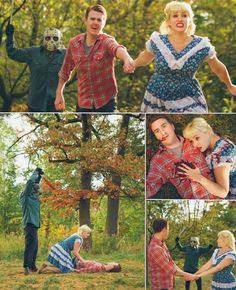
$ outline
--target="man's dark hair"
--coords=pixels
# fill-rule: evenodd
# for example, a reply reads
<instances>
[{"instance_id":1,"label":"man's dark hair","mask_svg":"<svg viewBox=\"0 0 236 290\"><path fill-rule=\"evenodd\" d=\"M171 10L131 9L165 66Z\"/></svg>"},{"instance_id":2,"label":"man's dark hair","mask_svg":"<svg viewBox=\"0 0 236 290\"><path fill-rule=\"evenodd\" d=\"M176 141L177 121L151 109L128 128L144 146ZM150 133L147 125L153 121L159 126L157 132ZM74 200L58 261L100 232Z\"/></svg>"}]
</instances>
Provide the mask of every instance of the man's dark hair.
<instances>
[{"instance_id":1,"label":"man's dark hair","mask_svg":"<svg viewBox=\"0 0 236 290\"><path fill-rule=\"evenodd\" d=\"M120 272L121 270L121 265L119 264L115 265L113 267L109 272Z\"/></svg>"},{"instance_id":2,"label":"man's dark hair","mask_svg":"<svg viewBox=\"0 0 236 290\"><path fill-rule=\"evenodd\" d=\"M156 121L157 120L161 119L165 119L168 123L173 124L174 124L170 117L168 116L170 115L162 114L156 114L152 115L147 115L147 125L151 130L152 123Z\"/></svg>"},{"instance_id":3,"label":"man's dark hair","mask_svg":"<svg viewBox=\"0 0 236 290\"><path fill-rule=\"evenodd\" d=\"M163 219L156 219L153 223L153 227L154 233L158 233L162 231L165 228L167 228L168 222L167 220Z\"/></svg>"},{"instance_id":4,"label":"man's dark hair","mask_svg":"<svg viewBox=\"0 0 236 290\"><path fill-rule=\"evenodd\" d=\"M105 19L107 19L107 13L105 8L101 5L97 4L98 5L94 5L87 8L85 15L85 19L87 19L90 11L95 11L101 13L105 16Z\"/></svg>"}]
</instances>

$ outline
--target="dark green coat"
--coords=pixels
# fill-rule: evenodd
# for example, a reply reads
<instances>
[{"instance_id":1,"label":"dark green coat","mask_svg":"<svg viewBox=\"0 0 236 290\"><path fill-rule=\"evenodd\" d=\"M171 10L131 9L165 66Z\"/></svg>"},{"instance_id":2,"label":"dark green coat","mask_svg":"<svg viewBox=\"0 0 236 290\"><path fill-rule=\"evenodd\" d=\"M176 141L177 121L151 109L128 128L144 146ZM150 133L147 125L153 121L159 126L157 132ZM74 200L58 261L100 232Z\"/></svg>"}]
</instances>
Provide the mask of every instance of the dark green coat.
<instances>
[{"instance_id":1,"label":"dark green coat","mask_svg":"<svg viewBox=\"0 0 236 290\"><path fill-rule=\"evenodd\" d=\"M208 253L212 247L211 245L204 247L199 246L196 248L192 247L189 245L181 245L180 241L176 242L176 245L179 250L185 253L184 270L185 271L191 273L196 273L194 272L198 271L199 265L199 257L204 254Z\"/></svg>"},{"instance_id":2,"label":"dark green coat","mask_svg":"<svg viewBox=\"0 0 236 290\"><path fill-rule=\"evenodd\" d=\"M6 46L7 53L10 58L18 62L27 63L30 69L31 74L30 79L30 83L28 104L30 108L40 112L46 112L47 110L48 104L54 103L55 99L58 82L58 73L62 65L65 55L66 49L57 49L54 53L49 55L47 51L44 47L40 46L34 46L27 48L22 48L20 49L15 47L14 42L13 35L7 37Z\"/></svg>"},{"instance_id":3,"label":"dark green coat","mask_svg":"<svg viewBox=\"0 0 236 290\"><path fill-rule=\"evenodd\" d=\"M30 178L27 182L25 189L20 195L20 203L22 208L23 216L23 221L24 227L28 224L32 224L39 229L40 225L40 203L39 194L35 192L34 188L34 184L35 184L39 176L37 171L34 171L34 172Z\"/></svg>"}]
</instances>

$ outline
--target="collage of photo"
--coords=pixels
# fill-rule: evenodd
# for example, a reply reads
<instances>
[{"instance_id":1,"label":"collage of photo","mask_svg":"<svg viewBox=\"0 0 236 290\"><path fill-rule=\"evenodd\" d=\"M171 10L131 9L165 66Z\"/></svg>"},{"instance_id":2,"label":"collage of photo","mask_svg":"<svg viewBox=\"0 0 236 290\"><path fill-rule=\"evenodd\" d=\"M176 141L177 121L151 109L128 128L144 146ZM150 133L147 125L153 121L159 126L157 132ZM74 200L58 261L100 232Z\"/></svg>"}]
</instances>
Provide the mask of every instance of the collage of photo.
<instances>
[{"instance_id":1,"label":"collage of photo","mask_svg":"<svg viewBox=\"0 0 236 290\"><path fill-rule=\"evenodd\" d=\"M189 0L181 1L159 0L78 1L74 0L8 0L0 3L0 127L0 290L84 290L88 289L121 290L236 290L236 251L235 247L236 227L233 222L236 217L236 69L236 0Z\"/></svg>"}]
</instances>

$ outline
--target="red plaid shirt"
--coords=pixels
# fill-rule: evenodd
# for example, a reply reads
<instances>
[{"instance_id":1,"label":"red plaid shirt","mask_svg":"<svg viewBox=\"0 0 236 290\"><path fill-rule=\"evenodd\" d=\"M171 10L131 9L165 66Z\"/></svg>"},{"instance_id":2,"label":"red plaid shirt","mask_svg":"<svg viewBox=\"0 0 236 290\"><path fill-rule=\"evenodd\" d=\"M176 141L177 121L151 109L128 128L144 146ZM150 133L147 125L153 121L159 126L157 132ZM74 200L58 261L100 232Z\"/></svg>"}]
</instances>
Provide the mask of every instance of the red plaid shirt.
<instances>
[{"instance_id":1,"label":"red plaid shirt","mask_svg":"<svg viewBox=\"0 0 236 290\"><path fill-rule=\"evenodd\" d=\"M191 162L200 169L202 175L209 179L214 180L210 170L207 165L204 155L196 148L194 148L190 142L182 139L182 156L178 157L172 152L165 147L161 145L157 153L153 157L150 163L150 166L146 182L147 198L150 198L156 194L163 184L169 181L175 186L178 192L183 199L219 199L218 197L214 196L207 191L200 183L190 180L186 178L182 178L177 175L176 168L175 164L183 160Z\"/></svg>"},{"instance_id":2,"label":"red plaid shirt","mask_svg":"<svg viewBox=\"0 0 236 290\"><path fill-rule=\"evenodd\" d=\"M174 285L174 274L176 271L176 267L174 262L171 257L168 249L165 243L165 242L160 241L159 239L154 236L151 241L148 247L148 260L149 270L151 275L152 285L152 290L166 289L171 290L173 289Z\"/></svg>"},{"instance_id":3,"label":"red plaid shirt","mask_svg":"<svg viewBox=\"0 0 236 290\"><path fill-rule=\"evenodd\" d=\"M84 263L80 262L76 264L76 272L105 272L106 270L104 264L98 262L92 261L90 262L88 262Z\"/></svg>"},{"instance_id":4,"label":"red plaid shirt","mask_svg":"<svg viewBox=\"0 0 236 290\"><path fill-rule=\"evenodd\" d=\"M114 38L106 34L100 34L94 45L87 56L85 52L85 48L86 34L81 34L70 40L69 43L62 67L58 75L62 79L66 81L70 78L71 72L75 67L77 71L78 87L78 103L79 107L89 109L95 108L97 109L107 104L118 92L115 76L114 68L116 52L118 48L123 46L119 45Z\"/></svg>"}]
</instances>

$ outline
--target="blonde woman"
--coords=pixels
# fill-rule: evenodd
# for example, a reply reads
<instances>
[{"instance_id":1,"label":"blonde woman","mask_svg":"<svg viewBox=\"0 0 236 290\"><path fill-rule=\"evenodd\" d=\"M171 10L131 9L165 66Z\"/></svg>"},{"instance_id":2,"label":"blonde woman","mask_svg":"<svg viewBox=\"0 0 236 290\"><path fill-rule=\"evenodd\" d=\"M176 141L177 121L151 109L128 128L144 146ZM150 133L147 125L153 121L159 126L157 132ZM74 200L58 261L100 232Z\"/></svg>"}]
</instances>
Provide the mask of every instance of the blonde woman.
<instances>
[{"instance_id":1,"label":"blonde woman","mask_svg":"<svg viewBox=\"0 0 236 290\"><path fill-rule=\"evenodd\" d=\"M209 275L213 274L213 277L211 285L211 290L218 290L227 289L236 290L236 281L235 277L232 272L231 272L234 266L236 258L235 245L235 240L234 236L231 232L227 230L222 230L224 231L219 232L217 242L219 248L215 250L210 260L195 273L197 279Z\"/></svg>"},{"instance_id":2,"label":"blonde woman","mask_svg":"<svg viewBox=\"0 0 236 290\"><path fill-rule=\"evenodd\" d=\"M90 236L91 230L87 225L83 225L79 227L78 232L74 234L62 241L53 246L50 251L48 257L48 261L54 266L50 266L44 263L39 270L38 274L45 273L66 273L74 271L74 265L71 254L72 251L74 255L78 260L78 261L82 263L86 263L86 260L83 259L79 253L81 247L84 239L86 239Z\"/></svg>"},{"instance_id":3,"label":"blonde woman","mask_svg":"<svg viewBox=\"0 0 236 290\"><path fill-rule=\"evenodd\" d=\"M198 117L192 120L185 128L183 132L184 137L190 140L195 148L201 149L200 151L205 153L206 159L207 164L214 174L215 180L216 181L212 181L202 176L198 168L193 169L186 165L179 167L185 174L190 179L199 183L209 191L212 194L220 198L236 199L236 147L233 142L225 138L218 135L213 131L211 127L204 118Z\"/></svg>"},{"instance_id":4,"label":"blonde woman","mask_svg":"<svg viewBox=\"0 0 236 290\"><path fill-rule=\"evenodd\" d=\"M187 2L172 1L166 5L164 12L165 14L165 19L160 28L160 32L153 32L146 44L146 48L133 63L133 70L138 67L147 65L155 59L156 69L149 82L144 96L144 100L141 107L141 111L146 112L174 112L178 113L187 112L207 112L208 110L205 98L195 75L201 63L208 62L211 69L225 84L232 95L236 95L236 86L232 84L229 74L224 64L217 59L215 50L208 38L194 35L196 26L193 19L194 15L191 7ZM125 71L130 73L134 71Z\"/></svg>"}]
</instances>

